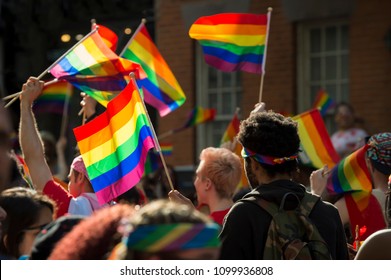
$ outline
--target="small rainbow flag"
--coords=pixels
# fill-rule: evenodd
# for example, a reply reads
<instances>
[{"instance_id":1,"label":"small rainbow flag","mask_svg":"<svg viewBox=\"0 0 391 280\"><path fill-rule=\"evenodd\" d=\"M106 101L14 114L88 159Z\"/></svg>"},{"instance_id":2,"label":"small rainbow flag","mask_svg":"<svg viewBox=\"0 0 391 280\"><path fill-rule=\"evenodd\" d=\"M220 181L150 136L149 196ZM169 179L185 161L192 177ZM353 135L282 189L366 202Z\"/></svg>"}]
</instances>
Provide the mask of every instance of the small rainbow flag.
<instances>
[{"instance_id":1,"label":"small rainbow flag","mask_svg":"<svg viewBox=\"0 0 391 280\"><path fill-rule=\"evenodd\" d=\"M159 111L160 116L164 116L178 108L185 102L186 98L183 91L169 67L152 40L145 26L144 22L142 22L129 42L121 54L122 57L132 60L140 64L147 74L147 78L138 80L137 83L143 90L145 101Z\"/></svg>"},{"instance_id":2,"label":"small rainbow flag","mask_svg":"<svg viewBox=\"0 0 391 280\"><path fill-rule=\"evenodd\" d=\"M59 79L68 81L95 99L104 106L107 106L108 101L121 91L127 83L129 73L133 72L141 78L145 78L145 74L140 65L129 60L119 57L110 49L106 45L100 36L97 32L92 31L89 35L85 37L81 43L77 44L66 53L63 58L51 67L50 73L55 77Z\"/></svg>"},{"instance_id":3,"label":"small rainbow flag","mask_svg":"<svg viewBox=\"0 0 391 280\"><path fill-rule=\"evenodd\" d=\"M340 157L336 152L332 144L328 133L322 118L318 109L312 109L296 116L292 118L298 122L298 130L301 143L301 148L302 152L299 153L299 157L302 163L317 168L321 168L327 164L329 168L333 167L340 161Z\"/></svg>"},{"instance_id":4,"label":"small rainbow flag","mask_svg":"<svg viewBox=\"0 0 391 280\"><path fill-rule=\"evenodd\" d=\"M86 124L75 128L74 133L92 185L99 202L102 204L110 201L131 188L139 182L144 172L146 158L149 150L155 146L152 132L145 109L137 89L133 82L130 82L122 92L109 103L105 112Z\"/></svg>"},{"instance_id":5,"label":"small rainbow flag","mask_svg":"<svg viewBox=\"0 0 391 280\"><path fill-rule=\"evenodd\" d=\"M188 118L184 126L178 129L173 130L177 132L189 127L197 125L203 123L207 122L212 121L215 119L216 111L216 109L203 108L199 106L197 106L189 113Z\"/></svg>"},{"instance_id":6,"label":"small rainbow flag","mask_svg":"<svg viewBox=\"0 0 391 280\"><path fill-rule=\"evenodd\" d=\"M343 159L332 169L327 184L327 189L330 194L339 194L349 192L361 191L370 192L372 191L372 185L370 177L369 171L366 164L365 157L366 152L369 146L365 145L359 149Z\"/></svg>"},{"instance_id":7,"label":"small rainbow flag","mask_svg":"<svg viewBox=\"0 0 391 280\"><path fill-rule=\"evenodd\" d=\"M31 189L35 189L29 172L29 169L22 155L16 154L13 149L10 154L11 154L11 156L14 160L22 177Z\"/></svg>"},{"instance_id":8,"label":"small rainbow flag","mask_svg":"<svg viewBox=\"0 0 391 280\"><path fill-rule=\"evenodd\" d=\"M33 109L36 114L44 113L63 114L66 103L71 97L73 90L72 85L66 81L58 81L48 85L43 88L42 93L36 100L33 106Z\"/></svg>"},{"instance_id":9,"label":"small rainbow flag","mask_svg":"<svg viewBox=\"0 0 391 280\"><path fill-rule=\"evenodd\" d=\"M160 147L163 155L169 156L172 155L173 149L173 145L170 143L160 143Z\"/></svg>"},{"instance_id":10,"label":"small rainbow flag","mask_svg":"<svg viewBox=\"0 0 391 280\"><path fill-rule=\"evenodd\" d=\"M325 116L328 110L332 108L336 105L335 103L330 97L325 90L322 89L318 91L316 98L312 107L314 108L318 108L319 109L322 116Z\"/></svg>"},{"instance_id":11,"label":"small rainbow flag","mask_svg":"<svg viewBox=\"0 0 391 280\"><path fill-rule=\"evenodd\" d=\"M259 15L253 14L227 13L201 17L194 22L189 31L189 36L194 39L198 40L202 47L206 63L220 70L229 72L236 71L243 71L260 74L264 71L264 65L266 54L268 27L268 22L270 22L270 12Z\"/></svg>"}]
</instances>

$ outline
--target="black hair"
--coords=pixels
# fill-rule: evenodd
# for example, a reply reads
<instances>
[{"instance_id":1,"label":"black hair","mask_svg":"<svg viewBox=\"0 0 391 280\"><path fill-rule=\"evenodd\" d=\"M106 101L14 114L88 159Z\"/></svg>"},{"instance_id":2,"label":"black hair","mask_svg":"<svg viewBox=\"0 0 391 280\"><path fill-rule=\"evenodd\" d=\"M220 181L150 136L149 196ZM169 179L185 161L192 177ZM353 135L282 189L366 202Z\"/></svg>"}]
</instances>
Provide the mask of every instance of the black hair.
<instances>
[{"instance_id":1,"label":"black hair","mask_svg":"<svg viewBox=\"0 0 391 280\"><path fill-rule=\"evenodd\" d=\"M279 158L288 157L295 155L299 152L300 141L297 129L297 123L290 118L285 117L281 114L270 111L269 112L253 113L245 120L241 121L240 130L238 136L238 140L245 148L264 156L270 156ZM278 173L290 173L297 170L298 163L295 159L291 161L287 161L281 164L270 165L259 163L271 177Z\"/></svg>"}]
</instances>

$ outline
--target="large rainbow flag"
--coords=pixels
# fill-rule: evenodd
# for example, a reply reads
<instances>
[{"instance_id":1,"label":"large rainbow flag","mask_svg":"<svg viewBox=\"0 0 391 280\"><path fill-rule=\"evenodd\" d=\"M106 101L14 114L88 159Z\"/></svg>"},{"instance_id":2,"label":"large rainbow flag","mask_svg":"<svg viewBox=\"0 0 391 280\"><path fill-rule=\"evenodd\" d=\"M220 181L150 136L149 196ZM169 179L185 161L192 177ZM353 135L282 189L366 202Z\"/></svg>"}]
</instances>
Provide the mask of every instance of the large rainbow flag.
<instances>
[{"instance_id":1,"label":"large rainbow flag","mask_svg":"<svg viewBox=\"0 0 391 280\"><path fill-rule=\"evenodd\" d=\"M140 64L147 74L146 78L137 80L138 85L143 89L144 98L147 103L156 108L161 116L164 116L178 108L185 102L186 98L184 93L178 82L169 67L151 38L143 21L134 34L125 48L120 55L121 56L136 62Z\"/></svg>"},{"instance_id":2,"label":"large rainbow flag","mask_svg":"<svg viewBox=\"0 0 391 280\"><path fill-rule=\"evenodd\" d=\"M139 182L144 172L145 163L148 151L155 146L152 132L144 106L134 83L130 82L122 92L109 103L105 112L86 124L78 127L74 129L74 133L92 185L99 201L102 204L111 200L133 187Z\"/></svg>"},{"instance_id":3,"label":"large rainbow flag","mask_svg":"<svg viewBox=\"0 0 391 280\"><path fill-rule=\"evenodd\" d=\"M321 115L318 109L312 109L296 116L292 118L298 122L298 130L301 143L301 148L302 152L299 153L300 160L303 164L317 168L321 168L327 164L329 168L334 167L340 160L340 158L333 146Z\"/></svg>"},{"instance_id":4,"label":"large rainbow flag","mask_svg":"<svg viewBox=\"0 0 391 280\"><path fill-rule=\"evenodd\" d=\"M251 14L227 13L201 17L194 22L189 31L189 36L194 39L198 40L202 47L206 63L222 71L243 71L260 74L264 72L264 65L266 54L268 30L268 24L270 21L270 12L267 14Z\"/></svg>"},{"instance_id":5,"label":"large rainbow flag","mask_svg":"<svg viewBox=\"0 0 391 280\"><path fill-rule=\"evenodd\" d=\"M69 82L65 81L58 81L48 85L43 88L42 93L36 100L33 106L33 109L36 114L43 113L63 114L64 110L64 106L68 103L73 91L73 87Z\"/></svg>"},{"instance_id":6,"label":"large rainbow flag","mask_svg":"<svg viewBox=\"0 0 391 280\"><path fill-rule=\"evenodd\" d=\"M327 93L325 90L321 89L322 90L319 90L315 99L314 103L312 107L314 108L318 108L319 109L322 116L325 116L328 111L336 105L335 103Z\"/></svg>"},{"instance_id":7,"label":"large rainbow flag","mask_svg":"<svg viewBox=\"0 0 391 280\"><path fill-rule=\"evenodd\" d=\"M50 73L55 77L61 80L66 80L95 99L104 106L107 106L108 101L121 91L127 83L129 73L133 72L141 78L145 78L145 74L140 65L129 60L117 56L103 41L98 32L92 32L67 52L56 64L51 67Z\"/></svg>"}]
</instances>

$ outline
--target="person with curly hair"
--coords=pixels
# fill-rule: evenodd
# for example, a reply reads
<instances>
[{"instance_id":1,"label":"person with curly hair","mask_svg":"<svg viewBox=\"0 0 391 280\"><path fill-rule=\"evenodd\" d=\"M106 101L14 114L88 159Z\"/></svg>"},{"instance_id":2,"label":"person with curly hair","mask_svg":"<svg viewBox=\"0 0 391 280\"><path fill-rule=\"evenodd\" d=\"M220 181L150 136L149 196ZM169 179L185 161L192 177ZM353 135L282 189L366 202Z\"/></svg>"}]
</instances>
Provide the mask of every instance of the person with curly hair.
<instances>
[{"instance_id":1,"label":"person with curly hair","mask_svg":"<svg viewBox=\"0 0 391 280\"><path fill-rule=\"evenodd\" d=\"M58 241L48 258L50 260L99 260L106 259L108 254L111 250L121 239L121 235L117 234L118 227L120 227L122 219L131 217L136 211L133 207L127 204L116 204L110 207L100 209L96 211L90 216L86 217L73 227L71 231Z\"/></svg>"},{"instance_id":2,"label":"person with curly hair","mask_svg":"<svg viewBox=\"0 0 391 280\"><path fill-rule=\"evenodd\" d=\"M300 141L296 122L275 112L259 110L265 104L259 104L249 117L241 122L238 140L243 146L242 155L244 159L246 175L252 190L233 205L227 216L220 235L222 242L221 259L264 259L268 229L273 217L256 203L249 202L252 198L261 199L279 206L283 204L283 210L291 210L297 207L298 201L311 194L307 192L305 187L298 183L294 182L292 178L298 167L297 159L300 145ZM317 228L321 236L329 248L332 259L349 259L344 231L337 209L331 204L318 200L308 217ZM286 197L287 193L294 194Z\"/></svg>"}]
</instances>

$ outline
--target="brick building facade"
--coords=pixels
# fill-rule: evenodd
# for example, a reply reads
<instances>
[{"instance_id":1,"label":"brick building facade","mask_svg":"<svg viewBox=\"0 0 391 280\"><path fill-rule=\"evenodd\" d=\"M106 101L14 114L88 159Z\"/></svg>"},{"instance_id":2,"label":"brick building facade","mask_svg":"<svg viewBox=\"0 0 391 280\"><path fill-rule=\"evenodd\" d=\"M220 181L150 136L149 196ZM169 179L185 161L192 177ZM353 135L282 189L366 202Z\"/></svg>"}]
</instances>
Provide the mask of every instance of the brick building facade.
<instances>
[{"instance_id":1,"label":"brick building facade","mask_svg":"<svg viewBox=\"0 0 391 280\"><path fill-rule=\"evenodd\" d=\"M205 85L201 83L199 66L202 56L198 50L198 43L188 37L189 25L200 16L223 12L239 12L266 13L269 6L273 8L267 54L266 70L262 100L266 103L268 108L278 112L286 112L294 115L309 109L315 97L317 87L324 87L335 101L349 101L353 106L358 116L365 121L364 126L370 134L390 130L391 115L388 110L390 106L391 76L391 2L387 0L367 1L360 0L344 1L319 1L315 4L308 0L276 1L235 1L202 1L180 0L156 0L155 5L155 37L157 45L185 92L187 100L183 106L167 116L158 120L158 135L179 126L185 121L187 113L197 105L209 107L208 98L203 98ZM180 132L164 139L164 141L172 143L174 147L173 155L167 158L168 163L178 166L191 166L196 164L199 151L203 147L217 144L208 138L208 126L214 125L209 123ZM259 75L240 73L241 97L235 105L241 108L241 117L247 117L254 104L258 102L260 79ZM332 130L332 115L327 116L328 128ZM229 120L226 113L225 124Z\"/></svg>"}]
</instances>

